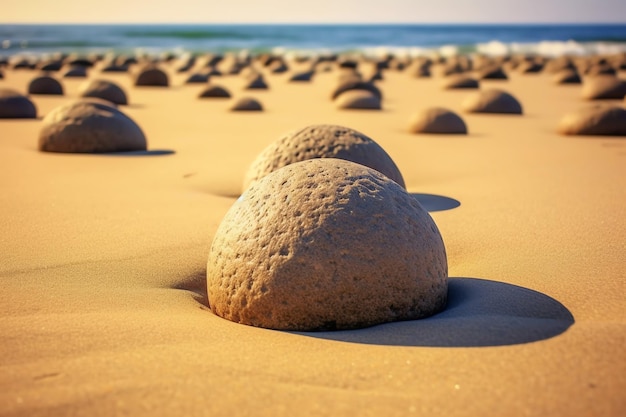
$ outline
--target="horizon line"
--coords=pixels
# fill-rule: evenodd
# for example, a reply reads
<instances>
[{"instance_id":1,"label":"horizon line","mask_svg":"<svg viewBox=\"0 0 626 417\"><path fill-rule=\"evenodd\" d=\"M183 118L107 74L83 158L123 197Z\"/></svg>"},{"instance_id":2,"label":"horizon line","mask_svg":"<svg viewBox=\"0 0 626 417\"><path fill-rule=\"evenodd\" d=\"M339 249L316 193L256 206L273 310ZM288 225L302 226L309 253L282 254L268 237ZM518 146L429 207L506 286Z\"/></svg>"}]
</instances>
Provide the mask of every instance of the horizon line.
<instances>
[{"instance_id":1,"label":"horizon line","mask_svg":"<svg viewBox=\"0 0 626 417\"><path fill-rule=\"evenodd\" d=\"M318 25L322 26L337 25L354 25L352 26L365 25L373 26L380 25L422 25L426 26L433 25L464 25L468 26L477 25L488 25L492 26L501 25L539 26L554 25L621 25L626 26L626 21L591 21L587 22L573 21L545 22L528 22L508 21L500 22L488 21L480 22L482 21L463 22L459 21L447 22L440 21L436 22L355 22L286 22L282 21L272 22L195 22L191 21L187 22L161 22L157 21L153 22L32 22L20 21L18 22L0 22L0 25L255 25L259 26L264 25L281 25L285 26L290 25L294 26L303 25Z\"/></svg>"}]
</instances>

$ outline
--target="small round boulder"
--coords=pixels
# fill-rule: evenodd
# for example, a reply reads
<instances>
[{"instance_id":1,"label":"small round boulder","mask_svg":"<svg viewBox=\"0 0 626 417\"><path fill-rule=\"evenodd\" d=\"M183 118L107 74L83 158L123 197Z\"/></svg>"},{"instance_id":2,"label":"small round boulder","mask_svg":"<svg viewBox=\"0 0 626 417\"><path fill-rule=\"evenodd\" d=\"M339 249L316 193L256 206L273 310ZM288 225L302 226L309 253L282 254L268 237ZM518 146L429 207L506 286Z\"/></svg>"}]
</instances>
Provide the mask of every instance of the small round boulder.
<instances>
[{"instance_id":1,"label":"small round boulder","mask_svg":"<svg viewBox=\"0 0 626 417\"><path fill-rule=\"evenodd\" d=\"M336 125L311 125L288 133L266 147L251 164L244 177L243 187L244 191L254 182L276 170L290 164L316 158L335 158L354 162L377 170L396 182L404 188L405 183L400 171L392 159L382 147L372 139L362 133L350 128Z\"/></svg>"},{"instance_id":2,"label":"small round boulder","mask_svg":"<svg viewBox=\"0 0 626 417\"><path fill-rule=\"evenodd\" d=\"M617 106L593 106L593 107L581 110L567 115L562 118L558 127L558 132L565 135L583 135L622 136L626 136L626 110Z\"/></svg>"},{"instance_id":3,"label":"small round boulder","mask_svg":"<svg viewBox=\"0 0 626 417\"><path fill-rule=\"evenodd\" d=\"M199 94L199 98L230 98L231 94L224 87L216 85L209 85Z\"/></svg>"},{"instance_id":4,"label":"small round boulder","mask_svg":"<svg viewBox=\"0 0 626 417\"><path fill-rule=\"evenodd\" d=\"M233 205L224 217L214 236L207 263L207 288L210 307L216 315L238 323L272 329L306 331L360 328L387 322L423 318L441 311L445 306L447 298L447 260L443 240L432 218L413 196L396 183L376 170L352 162L330 158L321 158L291 164L271 173L250 187Z\"/></svg>"},{"instance_id":5,"label":"small round boulder","mask_svg":"<svg viewBox=\"0 0 626 417\"><path fill-rule=\"evenodd\" d=\"M56 79L50 76L45 75L37 77L30 81L28 88L28 94L51 95L63 95L63 88L61 83Z\"/></svg>"},{"instance_id":6,"label":"small round boulder","mask_svg":"<svg viewBox=\"0 0 626 417\"><path fill-rule=\"evenodd\" d=\"M348 109L371 110L381 110L381 98L367 90L349 90L340 94L335 100L335 104L338 109Z\"/></svg>"},{"instance_id":7,"label":"small round boulder","mask_svg":"<svg viewBox=\"0 0 626 417\"><path fill-rule=\"evenodd\" d=\"M146 139L142 131L133 120L115 108L95 100L81 100L55 108L44 118L39 137L39 150L50 152L81 153L92 153L146 150L147 144Z\"/></svg>"},{"instance_id":8,"label":"small round boulder","mask_svg":"<svg viewBox=\"0 0 626 417\"><path fill-rule=\"evenodd\" d=\"M249 97L242 97L234 103L235 104L231 107L231 111L262 111L263 109L262 104L257 100L253 98Z\"/></svg>"},{"instance_id":9,"label":"small round boulder","mask_svg":"<svg viewBox=\"0 0 626 417\"><path fill-rule=\"evenodd\" d=\"M436 108L429 108L420 112L414 116L409 125L409 132L414 133L452 134L467 134L467 128L465 123L462 118L455 113L448 109L435 107Z\"/></svg>"},{"instance_id":10,"label":"small round boulder","mask_svg":"<svg viewBox=\"0 0 626 417\"><path fill-rule=\"evenodd\" d=\"M159 68L153 65L149 65L138 72L135 79L134 86L156 86L165 87L169 86L169 78L166 72Z\"/></svg>"},{"instance_id":11,"label":"small round boulder","mask_svg":"<svg viewBox=\"0 0 626 417\"><path fill-rule=\"evenodd\" d=\"M522 114L522 107L518 100L510 94L498 89L490 89L481 91L474 95L467 98L462 104L463 109L467 112L472 113L488 113L511 114Z\"/></svg>"},{"instance_id":12,"label":"small round boulder","mask_svg":"<svg viewBox=\"0 0 626 417\"><path fill-rule=\"evenodd\" d=\"M26 96L14 90L6 88L0 88L0 118L37 118L37 112L35 104Z\"/></svg>"},{"instance_id":13,"label":"small round boulder","mask_svg":"<svg viewBox=\"0 0 626 417\"><path fill-rule=\"evenodd\" d=\"M126 94L120 86L113 82L105 80L91 80L93 81L88 81L79 86L79 95L84 98L90 97L103 99L118 105L126 105L128 102Z\"/></svg>"},{"instance_id":14,"label":"small round boulder","mask_svg":"<svg viewBox=\"0 0 626 417\"><path fill-rule=\"evenodd\" d=\"M584 80L581 94L583 98L588 100L607 99L622 99L626 94L626 81L623 80L613 75L600 75L596 76L588 77Z\"/></svg>"},{"instance_id":15,"label":"small round boulder","mask_svg":"<svg viewBox=\"0 0 626 417\"><path fill-rule=\"evenodd\" d=\"M474 78L468 75L462 74L454 74L444 78L442 85L442 89L475 89L479 88L479 82Z\"/></svg>"}]
</instances>

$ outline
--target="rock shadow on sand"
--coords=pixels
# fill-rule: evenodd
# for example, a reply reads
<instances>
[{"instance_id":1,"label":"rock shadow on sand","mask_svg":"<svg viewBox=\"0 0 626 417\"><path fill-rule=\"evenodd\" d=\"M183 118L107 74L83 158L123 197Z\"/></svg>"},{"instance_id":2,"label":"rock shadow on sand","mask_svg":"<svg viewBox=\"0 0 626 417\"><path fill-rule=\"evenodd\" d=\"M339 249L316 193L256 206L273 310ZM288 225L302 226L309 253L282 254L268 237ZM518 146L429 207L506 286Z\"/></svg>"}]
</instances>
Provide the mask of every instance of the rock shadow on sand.
<instances>
[{"instance_id":1,"label":"rock shadow on sand","mask_svg":"<svg viewBox=\"0 0 626 417\"><path fill-rule=\"evenodd\" d=\"M449 197L439 195L418 193L411 193L412 196L417 199L422 206L429 212L443 211L453 209L461 205L460 201Z\"/></svg>"},{"instance_id":2,"label":"rock shadow on sand","mask_svg":"<svg viewBox=\"0 0 626 417\"><path fill-rule=\"evenodd\" d=\"M128 151L110 152L100 153L99 155L111 156L128 157L136 157L157 156L161 156L172 155L176 153L174 150L166 149L154 149L152 150L146 150Z\"/></svg>"},{"instance_id":3,"label":"rock shadow on sand","mask_svg":"<svg viewBox=\"0 0 626 417\"><path fill-rule=\"evenodd\" d=\"M363 329L340 331L316 332L292 332L300 335L331 340L364 344L427 347L479 347L513 345L545 340L563 333L575 322L573 315L558 301L539 292L506 283L474 278L449 278L448 307L440 313L428 318L418 320L389 323Z\"/></svg>"}]
</instances>

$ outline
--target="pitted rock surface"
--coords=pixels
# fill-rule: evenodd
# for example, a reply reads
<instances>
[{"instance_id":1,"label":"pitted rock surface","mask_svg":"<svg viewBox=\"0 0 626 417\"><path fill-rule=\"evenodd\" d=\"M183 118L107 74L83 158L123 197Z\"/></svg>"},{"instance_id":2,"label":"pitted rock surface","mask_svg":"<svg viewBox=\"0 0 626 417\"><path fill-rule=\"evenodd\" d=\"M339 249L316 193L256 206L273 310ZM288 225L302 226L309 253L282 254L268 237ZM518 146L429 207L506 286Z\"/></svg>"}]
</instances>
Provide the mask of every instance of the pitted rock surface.
<instances>
[{"instance_id":1,"label":"pitted rock surface","mask_svg":"<svg viewBox=\"0 0 626 417\"><path fill-rule=\"evenodd\" d=\"M447 296L447 260L443 241L434 221L418 201L395 182L373 169L352 162L331 158L321 158L291 164L271 173L251 186L233 205L224 217L215 234L207 263L207 286L210 307L215 314L232 321L265 328L302 331L359 328L387 322L421 318L437 313L445 307Z\"/></svg>"},{"instance_id":2,"label":"pitted rock surface","mask_svg":"<svg viewBox=\"0 0 626 417\"><path fill-rule=\"evenodd\" d=\"M84 153L91 153L146 150L147 144L146 139L142 131L136 123L126 115L115 108L92 99L78 101L58 107L50 112L43 120L43 125L39 137L39 150L51 152Z\"/></svg>"},{"instance_id":3,"label":"pitted rock surface","mask_svg":"<svg viewBox=\"0 0 626 417\"><path fill-rule=\"evenodd\" d=\"M350 128L336 125L311 125L301 129L291 131L265 148L251 164L244 178L243 190L249 187L252 183L278 169L293 163L316 158L336 158L346 160L370 167L382 173L405 188L405 183L400 171L392 159L382 147L372 139L362 133Z\"/></svg>"}]
</instances>

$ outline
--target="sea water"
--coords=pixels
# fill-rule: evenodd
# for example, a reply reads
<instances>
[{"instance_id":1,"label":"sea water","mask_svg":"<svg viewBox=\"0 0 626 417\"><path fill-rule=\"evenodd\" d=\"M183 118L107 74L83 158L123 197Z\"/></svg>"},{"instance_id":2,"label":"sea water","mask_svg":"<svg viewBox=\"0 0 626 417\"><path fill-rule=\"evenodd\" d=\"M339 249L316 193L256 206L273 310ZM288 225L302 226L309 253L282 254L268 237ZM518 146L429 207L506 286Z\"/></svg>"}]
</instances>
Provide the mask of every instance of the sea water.
<instances>
[{"instance_id":1,"label":"sea water","mask_svg":"<svg viewBox=\"0 0 626 417\"><path fill-rule=\"evenodd\" d=\"M389 54L414 56L435 53L446 55L476 52L491 55L525 53L552 56L565 54L580 55L600 53L608 54L626 52L626 24L384 24L301 24L297 25L277 24L213 24L207 25L181 24L52 25L5 24L0 26L0 56L27 55L44 55L57 52L151 54L174 53L223 53L229 51L270 52L309 54L356 52L372 55Z\"/></svg>"}]
</instances>

